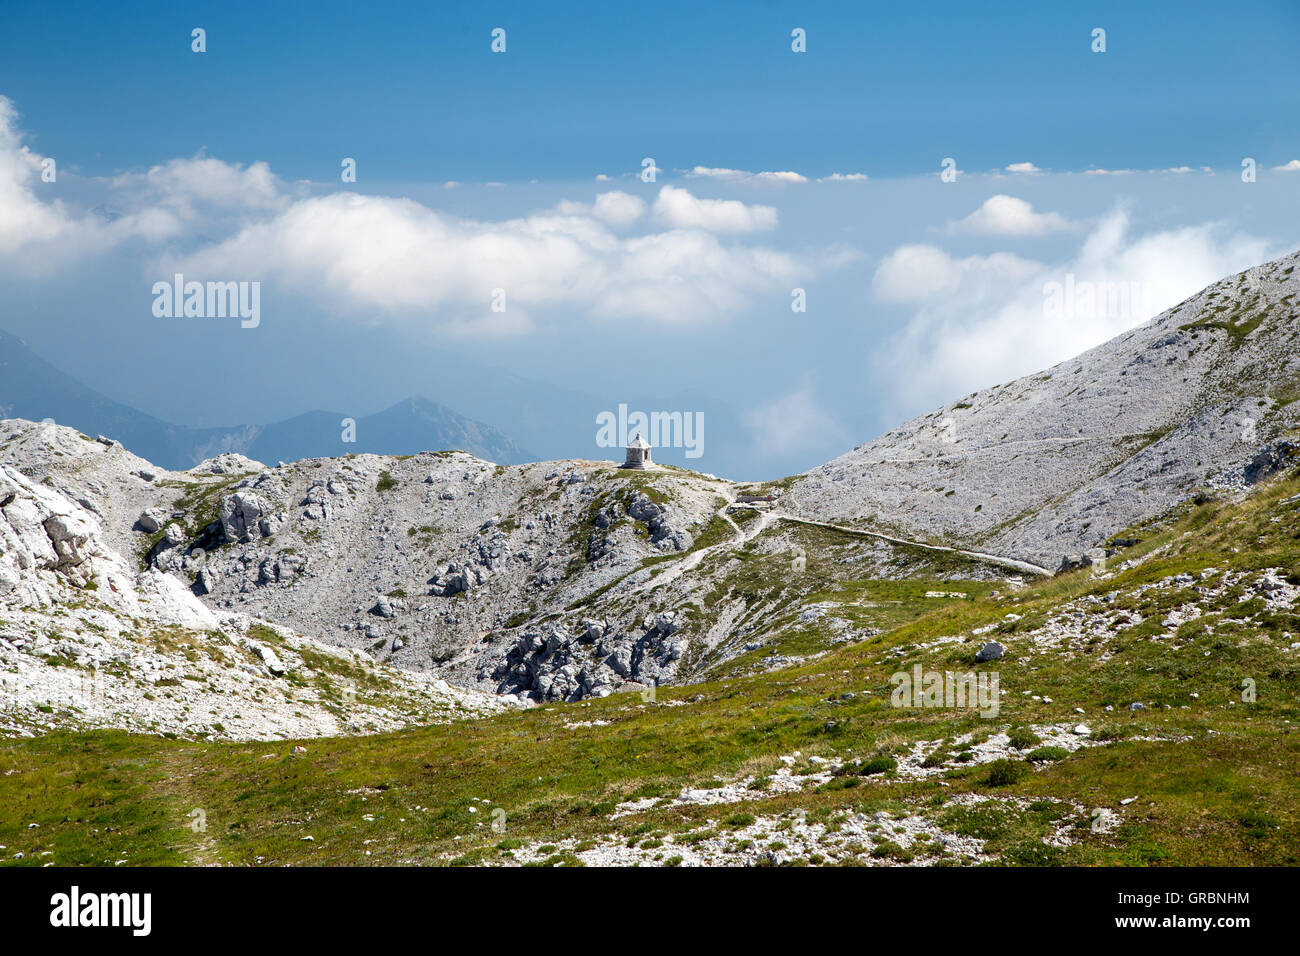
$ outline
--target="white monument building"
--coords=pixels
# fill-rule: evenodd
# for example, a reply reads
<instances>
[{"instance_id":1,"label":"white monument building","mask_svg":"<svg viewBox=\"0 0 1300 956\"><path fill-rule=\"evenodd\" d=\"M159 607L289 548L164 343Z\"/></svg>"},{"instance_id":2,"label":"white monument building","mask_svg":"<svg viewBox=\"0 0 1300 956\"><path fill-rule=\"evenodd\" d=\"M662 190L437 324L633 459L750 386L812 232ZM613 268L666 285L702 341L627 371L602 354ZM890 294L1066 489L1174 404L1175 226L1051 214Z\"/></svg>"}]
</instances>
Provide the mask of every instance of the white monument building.
<instances>
[{"instance_id":1,"label":"white monument building","mask_svg":"<svg viewBox=\"0 0 1300 956\"><path fill-rule=\"evenodd\" d=\"M626 458L624 468L644 470L653 464L651 456L651 450L652 446L648 443L637 433L626 446Z\"/></svg>"}]
</instances>

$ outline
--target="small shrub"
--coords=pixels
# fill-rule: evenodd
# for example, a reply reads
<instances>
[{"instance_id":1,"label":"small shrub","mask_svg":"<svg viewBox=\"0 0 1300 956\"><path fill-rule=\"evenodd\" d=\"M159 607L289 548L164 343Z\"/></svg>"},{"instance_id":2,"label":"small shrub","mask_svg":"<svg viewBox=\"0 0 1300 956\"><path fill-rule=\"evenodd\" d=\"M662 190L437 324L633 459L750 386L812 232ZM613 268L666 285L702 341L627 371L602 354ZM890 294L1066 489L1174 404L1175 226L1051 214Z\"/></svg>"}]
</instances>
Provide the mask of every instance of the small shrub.
<instances>
[{"instance_id":1,"label":"small shrub","mask_svg":"<svg viewBox=\"0 0 1300 956\"><path fill-rule=\"evenodd\" d=\"M871 774L886 774L892 770L896 770L898 766L898 762L892 757L873 757L862 765L862 769L858 771L859 777L870 777Z\"/></svg>"},{"instance_id":2,"label":"small shrub","mask_svg":"<svg viewBox=\"0 0 1300 956\"><path fill-rule=\"evenodd\" d=\"M1059 866L1062 862L1062 849L1035 841L1027 841L1010 846L1002 855L1002 862L1010 865L1032 867Z\"/></svg>"},{"instance_id":3,"label":"small shrub","mask_svg":"<svg viewBox=\"0 0 1300 956\"><path fill-rule=\"evenodd\" d=\"M932 768L942 766L952 755L941 746L929 754L922 760L921 765L924 768Z\"/></svg>"},{"instance_id":4,"label":"small shrub","mask_svg":"<svg viewBox=\"0 0 1300 956\"><path fill-rule=\"evenodd\" d=\"M847 763L836 771L834 775L841 776L846 775L869 776L893 771L897 766L897 761L891 757L882 755L865 760Z\"/></svg>"},{"instance_id":5,"label":"small shrub","mask_svg":"<svg viewBox=\"0 0 1300 956\"><path fill-rule=\"evenodd\" d=\"M986 780L990 786L1004 786L1016 784L1029 773L1029 767L1024 763L1004 758L991 762Z\"/></svg>"},{"instance_id":6,"label":"small shrub","mask_svg":"<svg viewBox=\"0 0 1300 956\"><path fill-rule=\"evenodd\" d=\"M1032 751L1024 758L1031 763L1050 762L1060 760L1069 756L1069 751L1061 747L1049 746L1043 746Z\"/></svg>"},{"instance_id":7,"label":"small shrub","mask_svg":"<svg viewBox=\"0 0 1300 956\"><path fill-rule=\"evenodd\" d=\"M878 859L893 859L900 862L908 862L916 856L913 852L890 840L882 840L872 848L871 856Z\"/></svg>"},{"instance_id":8,"label":"small shrub","mask_svg":"<svg viewBox=\"0 0 1300 956\"><path fill-rule=\"evenodd\" d=\"M1023 727L1012 728L1009 734L1009 745L1013 748L1020 750L1027 750L1036 746L1042 742L1040 737L1031 730Z\"/></svg>"}]
</instances>

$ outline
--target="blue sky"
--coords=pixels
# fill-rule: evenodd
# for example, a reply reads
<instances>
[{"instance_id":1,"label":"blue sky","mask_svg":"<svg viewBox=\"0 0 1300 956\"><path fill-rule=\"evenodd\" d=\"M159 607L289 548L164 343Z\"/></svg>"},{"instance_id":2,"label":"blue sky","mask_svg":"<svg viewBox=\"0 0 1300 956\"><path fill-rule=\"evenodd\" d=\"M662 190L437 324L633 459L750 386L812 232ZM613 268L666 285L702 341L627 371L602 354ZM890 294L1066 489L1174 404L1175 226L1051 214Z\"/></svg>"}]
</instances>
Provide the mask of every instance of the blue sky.
<instances>
[{"instance_id":1,"label":"blue sky","mask_svg":"<svg viewBox=\"0 0 1300 956\"><path fill-rule=\"evenodd\" d=\"M666 167L799 168L821 175L865 165L877 176L914 174L953 154L970 169L1001 167L1009 155L1034 154L1040 167L1158 167L1236 162L1240 151L1296 153L1300 6L1292 2L900 4L502 3L27 3L11 0L0 11L0 77L47 152L72 156L85 172L100 175L206 149L231 161L267 160L285 178L331 178L336 153L363 156L371 181L585 179L597 170L629 168L650 154ZM208 54L192 56L187 36L194 25L208 31ZM791 27L808 30L808 54L790 55ZM507 29L507 55L489 54L489 30ZM1107 28L1107 54L1090 55L1090 30Z\"/></svg>"},{"instance_id":2,"label":"blue sky","mask_svg":"<svg viewBox=\"0 0 1300 956\"><path fill-rule=\"evenodd\" d=\"M545 455L595 455L591 415L627 401L706 410L717 422L698 468L746 478L789 473L819 463L940 402L1069 356L1149 317L1139 309L1064 326L1041 321L1043 285L1069 273L1087 282L1142 282L1150 309L1164 308L1208 282L1300 244L1300 115L1300 5L1282 2L917 5L815 4L43 4L9 1L0 14L0 286L3 327L90 384L162 417L194 424L270 421L318 407L365 413L417 392L492 422ZM257 330L161 321L149 312L149 287L176 267L197 278L262 281L265 320ZM543 382L535 401L554 402L554 434L523 434L492 368ZM505 287L512 307L496 316L485 305L492 288ZM58 181L41 182L36 162L57 159ZM341 158L357 159L357 183L339 181ZM942 158L957 159L958 181L939 182ZM190 51L191 28L206 29L207 53ZM807 30L807 53L790 51L792 28ZM490 52L492 28L506 29L507 52ZM808 311L791 313L792 288L806 289ZM660 169L653 184L636 175L648 155ZM1257 181L1241 182L1243 158L1257 161ZM1089 49L1096 27L1106 30L1106 53ZM198 357L219 374L194 374Z\"/></svg>"}]
</instances>

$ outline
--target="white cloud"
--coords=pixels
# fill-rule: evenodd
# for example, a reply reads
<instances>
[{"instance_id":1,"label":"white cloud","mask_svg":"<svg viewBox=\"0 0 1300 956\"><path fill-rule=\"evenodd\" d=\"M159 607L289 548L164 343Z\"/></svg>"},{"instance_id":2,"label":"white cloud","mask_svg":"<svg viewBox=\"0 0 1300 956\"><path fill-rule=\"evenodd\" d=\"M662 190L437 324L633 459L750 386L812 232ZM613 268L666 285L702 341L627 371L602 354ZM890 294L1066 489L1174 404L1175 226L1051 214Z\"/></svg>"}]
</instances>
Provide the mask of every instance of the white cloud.
<instances>
[{"instance_id":1,"label":"white cloud","mask_svg":"<svg viewBox=\"0 0 1300 956\"><path fill-rule=\"evenodd\" d=\"M1131 169L1110 170L1102 168L1089 169L1084 171L1085 175L1103 176L1104 175L1129 175L1134 173L1135 171Z\"/></svg>"},{"instance_id":2,"label":"white cloud","mask_svg":"<svg viewBox=\"0 0 1300 956\"><path fill-rule=\"evenodd\" d=\"M793 171L765 171L756 173L737 169L696 166L685 174L692 178L710 178L739 183L746 182L765 184L800 184L808 182L807 177Z\"/></svg>"},{"instance_id":3,"label":"white cloud","mask_svg":"<svg viewBox=\"0 0 1300 956\"><path fill-rule=\"evenodd\" d=\"M270 219L247 226L231 238L188 255L157 263L158 272L270 279L291 293L332 306L337 314L396 324L438 326L458 334L500 335L529 329L541 309L579 309L599 317L689 321L729 316L748 305L753 294L785 288L808 268L789 255L772 250L724 245L711 233L680 225L672 231L619 239L599 218L560 212L496 222L457 219L408 200L341 193L298 201ZM728 220L754 214L706 206L702 217ZM491 312L492 289L506 290L506 313ZM604 200L606 214L626 204L622 198Z\"/></svg>"},{"instance_id":4,"label":"white cloud","mask_svg":"<svg viewBox=\"0 0 1300 956\"><path fill-rule=\"evenodd\" d=\"M768 404L752 408L743 414L742 423L753 433L757 446L772 457L847 445L851 442L846 431L836 420L832 413L815 399L811 387L803 386L777 398Z\"/></svg>"},{"instance_id":5,"label":"white cloud","mask_svg":"<svg viewBox=\"0 0 1300 956\"><path fill-rule=\"evenodd\" d=\"M933 245L915 244L901 246L883 260L873 278L872 285L875 296L881 301L895 303L920 303L936 300L952 294L963 285L1018 282L1038 271L1041 264L1006 253L957 259Z\"/></svg>"},{"instance_id":6,"label":"white cloud","mask_svg":"<svg viewBox=\"0 0 1300 956\"><path fill-rule=\"evenodd\" d=\"M611 177L606 174L600 173L595 176L595 180L598 182L607 182L611 181Z\"/></svg>"},{"instance_id":7,"label":"white cloud","mask_svg":"<svg viewBox=\"0 0 1300 956\"><path fill-rule=\"evenodd\" d=\"M1073 257L1050 266L1019 261L1020 267L1037 266L1015 278L1011 269L994 278L988 268L995 256L977 263L951 259L937 249L920 258L903 247L885 261L912 256L911 269L894 266L896 275L877 280L905 288L923 289L927 274L943 285L943 295L894 296L892 300L916 303L903 331L879 350L877 358L882 374L893 374L902 408L925 407L1056 364L1100 344L1162 312L1220 278L1265 260L1271 253L1266 241L1242 234L1224 235L1222 227L1213 223L1135 236L1127 213L1118 210L1106 216L1084 240ZM1120 290L1128 307L1085 314L1055 312L1045 307L1047 284L1068 282Z\"/></svg>"},{"instance_id":8,"label":"white cloud","mask_svg":"<svg viewBox=\"0 0 1300 956\"><path fill-rule=\"evenodd\" d=\"M646 204L639 197L619 191L611 191L598 195L592 212L595 217L615 226L627 226L641 218L645 214Z\"/></svg>"},{"instance_id":9,"label":"white cloud","mask_svg":"<svg viewBox=\"0 0 1300 956\"><path fill-rule=\"evenodd\" d=\"M1272 168L1276 171L1300 171L1300 159L1293 159L1284 164Z\"/></svg>"},{"instance_id":10,"label":"white cloud","mask_svg":"<svg viewBox=\"0 0 1300 956\"><path fill-rule=\"evenodd\" d=\"M948 231L993 236L1039 236L1052 232L1066 231L1072 228L1072 224L1056 212L1036 213L1028 201L1003 194L999 194L991 197L979 208L960 221L950 222L947 227Z\"/></svg>"},{"instance_id":11,"label":"white cloud","mask_svg":"<svg viewBox=\"0 0 1300 956\"><path fill-rule=\"evenodd\" d=\"M566 200L558 204L557 209L562 215L592 216L615 227L621 228L629 226L645 215L646 203L638 197L621 191L610 191L598 195L594 204L590 205Z\"/></svg>"},{"instance_id":12,"label":"white cloud","mask_svg":"<svg viewBox=\"0 0 1300 956\"><path fill-rule=\"evenodd\" d=\"M856 173L842 174L837 172L825 177L821 177L816 181L820 183L827 182L864 182L868 181L868 175L864 173Z\"/></svg>"},{"instance_id":13,"label":"white cloud","mask_svg":"<svg viewBox=\"0 0 1300 956\"><path fill-rule=\"evenodd\" d=\"M174 159L150 169L145 174L128 174L113 178L112 185L124 198L138 195L143 202L151 202L175 212L183 219L197 218L199 206L209 213L215 210L221 213L276 210L285 207L290 200L283 194L267 163L258 161L247 168L200 155L189 159Z\"/></svg>"},{"instance_id":14,"label":"white cloud","mask_svg":"<svg viewBox=\"0 0 1300 956\"><path fill-rule=\"evenodd\" d=\"M657 220L675 229L703 229L714 232L741 233L772 229L777 225L778 213L774 207L746 204L737 200L699 199L685 189L664 185L655 201L653 211Z\"/></svg>"},{"instance_id":15,"label":"white cloud","mask_svg":"<svg viewBox=\"0 0 1300 956\"><path fill-rule=\"evenodd\" d=\"M753 174L741 170L696 166L686 174L687 176L724 179L736 179L745 178Z\"/></svg>"},{"instance_id":16,"label":"white cloud","mask_svg":"<svg viewBox=\"0 0 1300 956\"><path fill-rule=\"evenodd\" d=\"M806 177L794 171L785 171L765 172L767 171L755 174L754 178L761 182L769 182L785 184L800 184L808 182Z\"/></svg>"},{"instance_id":17,"label":"white cloud","mask_svg":"<svg viewBox=\"0 0 1300 956\"><path fill-rule=\"evenodd\" d=\"M175 235L182 228L174 210L148 206L125 214L80 214L67 207L58 196L58 180L47 184L41 177L43 157L24 146L16 109L10 99L0 96L0 255L19 271L34 275L51 274L58 266L87 254L93 254L135 237L157 242ZM55 166L57 176L67 176Z\"/></svg>"},{"instance_id":18,"label":"white cloud","mask_svg":"<svg viewBox=\"0 0 1300 956\"><path fill-rule=\"evenodd\" d=\"M40 182L41 164L43 157L30 151L22 142L22 137L17 128L17 113L11 101L0 96L0 253L11 252L24 244L36 244L58 240L72 227L71 221L57 200L47 203L38 199L33 190Z\"/></svg>"},{"instance_id":19,"label":"white cloud","mask_svg":"<svg viewBox=\"0 0 1300 956\"><path fill-rule=\"evenodd\" d=\"M1010 164L1004 168L1006 172L1016 174L1037 174L1043 171L1031 162L1019 162Z\"/></svg>"},{"instance_id":20,"label":"white cloud","mask_svg":"<svg viewBox=\"0 0 1300 956\"><path fill-rule=\"evenodd\" d=\"M0 97L0 261L13 272L48 275L80 255L102 253L133 239L145 245L131 254L147 276L169 276L177 270L201 279L272 280L277 295L320 306L344 319L437 327L450 334L500 336L534 329L542 312L680 322L731 317L749 306L755 296L785 292L797 281L845 260L833 249L815 265L780 251L725 242L713 233L749 233L776 227L776 209L729 200L698 199L684 189L665 186L654 205L655 219L667 229L622 238L614 233L646 221L647 202L626 192L606 191L589 203L561 202L555 211L501 221L479 221L449 216L408 199L371 196L350 191L311 197L303 185L287 194L264 162L241 167L204 156L173 160L146 171L94 182L109 200L94 213L76 213L56 197L58 185L41 183L41 157L24 146L13 103ZM490 310L494 289L505 289L506 312Z\"/></svg>"}]
</instances>

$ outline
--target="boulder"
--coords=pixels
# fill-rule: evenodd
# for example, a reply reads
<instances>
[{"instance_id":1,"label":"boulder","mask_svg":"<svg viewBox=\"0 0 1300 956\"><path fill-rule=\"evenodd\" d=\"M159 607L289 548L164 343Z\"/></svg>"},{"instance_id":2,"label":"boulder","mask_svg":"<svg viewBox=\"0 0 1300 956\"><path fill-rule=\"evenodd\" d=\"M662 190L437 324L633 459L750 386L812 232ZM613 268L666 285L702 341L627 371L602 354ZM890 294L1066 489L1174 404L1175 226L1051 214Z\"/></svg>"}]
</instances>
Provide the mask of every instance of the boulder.
<instances>
[{"instance_id":1,"label":"boulder","mask_svg":"<svg viewBox=\"0 0 1300 956\"><path fill-rule=\"evenodd\" d=\"M282 513L263 517L258 523L258 529L262 537L271 537L277 533L283 526L288 518Z\"/></svg>"},{"instance_id":2,"label":"boulder","mask_svg":"<svg viewBox=\"0 0 1300 956\"><path fill-rule=\"evenodd\" d=\"M630 516L637 520L649 523L653 519L657 517L662 513L662 509L657 505L643 492L637 492L630 501L627 509Z\"/></svg>"},{"instance_id":3,"label":"boulder","mask_svg":"<svg viewBox=\"0 0 1300 956\"><path fill-rule=\"evenodd\" d=\"M1244 479L1247 485L1255 484L1296 462L1297 458L1300 454L1300 446L1290 441L1283 440L1268 445L1261 449L1244 468Z\"/></svg>"},{"instance_id":4,"label":"boulder","mask_svg":"<svg viewBox=\"0 0 1300 956\"><path fill-rule=\"evenodd\" d=\"M85 549L95 531L94 527L88 519L73 514L55 514L46 519L43 524L45 530L52 543L58 559L57 566L61 569L80 564L86 559Z\"/></svg>"},{"instance_id":5,"label":"boulder","mask_svg":"<svg viewBox=\"0 0 1300 956\"><path fill-rule=\"evenodd\" d=\"M228 543L245 542L261 534L260 522L269 510L262 498L253 492L239 491L223 498L220 507L220 521L224 540Z\"/></svg>"},{"instance_id":6,"label":"boulder","mask_svg":"<svg viewBox=\"0 0 1300 956\"><path fill-rule=\"evenodd\" d=\"M136 522L140 530L148 534L154 534L162 528L168 516L166 512L158 508L153 508L142 512Z\"/></svg>"},{"instance_id":7,"label":"boulder","mask_svg":"<svg viewBox=\"0 0 1300 956\"><path fill-rule=\"evenodd\" d=\"M201 596L213 593L216 589L216 580L215 576L211 570L205 568L200 570L196 576L194 584L192 589L195 594Z\"/></svg>"},{"instance_id":8,"label":"boulder","mask_svg":"<svg viewBox=\"0 0 1300 956\"><path fill-rule=\"evenodd\" d=\"M255 655L261 659L267 670L272 676L281 676L288 670L283 663L271 649L259 643L250 641L249 646Z\"/></svg>"},{"instance_id":9,"label":"boulder","mask_svg":"<svg viewBox=\"0 0 1300 956\"><path fill-rule=\"evenodd\" d=\"M248 458L238 453L228 452L206 459L189 471L198 473L224 475L242 474L266 470L266 466L260 462Z\"/></svg>"}]
</instances>

